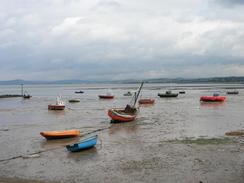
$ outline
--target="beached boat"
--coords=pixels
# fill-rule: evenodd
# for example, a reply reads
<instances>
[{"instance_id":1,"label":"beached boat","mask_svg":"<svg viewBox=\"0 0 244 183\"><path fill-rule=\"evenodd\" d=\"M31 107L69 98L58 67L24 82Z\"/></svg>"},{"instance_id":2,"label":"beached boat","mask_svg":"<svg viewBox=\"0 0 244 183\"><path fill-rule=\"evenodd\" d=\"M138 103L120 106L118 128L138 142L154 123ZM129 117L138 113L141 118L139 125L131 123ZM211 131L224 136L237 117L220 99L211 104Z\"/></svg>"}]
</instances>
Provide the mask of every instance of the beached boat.
<instances>
[{"instance_id":1,"label":"beached boat","mask_svg":"<svg viewBox=\"0 0 244 183\"><path fill-rule=\"evenodd\" d=\"M97 140L98 136L96 135L91 137L90 137L83 140L78 143L76 143L72 145L68 145L66 146L67 150L71 151L72 152L77 152L87 149L94 147L97 143Z\"/></svg>"},{"instance_id":2,"label":"beached boat","mask_svg":"<svg viewBox=\"0 0 244 183\"><path fill-rule=\"evenodd\" d=\"M119 108L121 109L115 108L109 109L108 111L108 115L111 119L111 122L129 122L134 121L136 117L138 112L138 108L136 108L137 101L141 90L143 85L143 81L142 83L137 93L136 91L135 93L132 100L133 104L131 105L128 104L125 108Z\"/></svg>"},{"instance_id":3,"label":"beached boat","mask_svg":"<svg viewBox=\"0 0 244 183\"><path fill-rule=\"evenodd\" d=\"M167 91L164 93L158 93L158 96L162 98L166 98L177 97L178 95L178 93L172 93L171 91Z\"/></svg>"},{"instance_id":4,"label":"beached boat","mask_svg":"<svg viewBox=\"0 0 244 183\"><path fill-rule=\"evenodd\" d=\"M75 91L76 94L80 94L84 93L84 91Z\"/></svg>"},{"instance_id":5,"label":"beached boat","mask_svg":"<svg viewBox=\"0 0 244 183\"><path fill-rule=\"evenodd\" d=\"M141 99L137 102L140 104L154 104L155 100L153 99Z\"/></svg>"},{"instance_id":6,"label":"beached boat","mask_svg":"<svg viewBox=\"0 0 244 183\"><path fill-rule=\"evenodd\" d=\"M183 91L179 91L179 94L185 94L187 92Z\"/></svg>"},{"instance_id":7,"label":"beached boat","mask_svg":"<svg viewBox=\"0 0 244 183\"><path fill-rule=\"evenodd\" d=\"M202 96L200 97L200 101L205 102L221 102L225 101L226 97L224 96L212 95L214 96Z\"/></svg>"},{"instance_id":8,"label":"beached boat","mask_svg":"<svg viewBox=\"0 0 244 183\"><path fill-rule=\"evenodd\" d=\"M70 99L69 102L71 103L75 103L80 102L80 99Z\"/></svg>"},{"instance_id":9,"label":"beached boat","mask_svg":"<svg viewBox=\"0 0 244 183\"><path fill-rule=\"evenodd\" d=\"M227 91L226 94L231 95L238 95L239 93L239 91L235 90L233 91Z\"/></svg>"},{"instance_id":10,"label":"beached boat","mask_svg":"<svg viewBox=\"0 0 244 183\"><path fill-rule=\"evenodd\" d=\"M49 140L50 139L56 139L69 138L76 137L80 135L80 130L66 130L62 131L44 131L39 133L44 137Z\"/></svg>"},{"instance_id":11,"label":"beached boat","mask_svg":"<svg viewBox=\"0 0 244 183\"><path fill-rule=\"evenodd\" d=\"M65 108L65 103L61 100L61 96L59 96L58 98L57 96L56 104L49 104L48 107L49 110L64 110Z\"/></svg>"},{"instance_id":12,"label":"beached boat","mask_svg":"<svg viewBox=\"0 0 244 183\"><path fill-rule=\"evenodd\" d=\"M106 94L99 95L99 98L102 99L113 99L114 97L114 95L113 95L111 90L108 90Z\"/></svg>"},{"instance_id":13,"label":"beached boat","mask_svg":"<svg viewBox=\"0 0 244 183\"><path fill-rule=\"evenodd\" d=\"M132 92L128 91L128 92L122 95L126 96L132 96Z\"/></svg>"},{"instance_id":14,"label":"beached boat","mask_svg":"<svg viewBox=\"0 0 244 183\"><path fill-rule=\"evenodd\" d=\"M26 99L30 99L32 96L27 93L27 91L25 91L24 95L23 93L23 98Z\"/></svg>"}]
</instances>

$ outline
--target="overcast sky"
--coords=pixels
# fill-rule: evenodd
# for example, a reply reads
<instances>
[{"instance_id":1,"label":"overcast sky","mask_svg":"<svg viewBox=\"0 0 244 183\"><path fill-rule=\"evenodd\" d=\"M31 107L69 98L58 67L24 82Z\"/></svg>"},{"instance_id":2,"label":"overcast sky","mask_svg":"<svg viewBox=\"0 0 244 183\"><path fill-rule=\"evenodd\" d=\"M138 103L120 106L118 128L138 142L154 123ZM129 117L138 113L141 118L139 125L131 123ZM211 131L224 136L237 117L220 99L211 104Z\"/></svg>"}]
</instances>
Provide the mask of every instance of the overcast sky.
<instances>
[{"instance_id":1,"label":"overcast sky","mask_svg":"<svg viewBox=\"0 0 244 183\"><path fill-rule=\"evenodd\" d=\"M199 77L226 76L244 76L244 0L40 0L0 0L0 80L22 79L31 80L51 80L74 79L102 80L113 79L137 79L167 77L171 78L178 77L194 78Z\"/></svg>"}]
</instances>

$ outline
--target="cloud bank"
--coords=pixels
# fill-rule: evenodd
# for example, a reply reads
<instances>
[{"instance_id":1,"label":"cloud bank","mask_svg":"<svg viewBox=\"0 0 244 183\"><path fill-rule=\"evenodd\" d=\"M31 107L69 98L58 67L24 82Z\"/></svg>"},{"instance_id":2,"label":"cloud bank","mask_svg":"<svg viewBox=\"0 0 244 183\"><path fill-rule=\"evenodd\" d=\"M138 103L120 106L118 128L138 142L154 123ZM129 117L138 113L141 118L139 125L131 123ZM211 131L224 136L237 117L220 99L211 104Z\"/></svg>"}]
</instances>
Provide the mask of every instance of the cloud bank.
<instances>
[{"instance_id":1,"label":"cloud bank","mask_svg":"<svg viewBox=\"0 0 244 183\"><path fill-rule=\"evenodd\" d=\"M161 1L157 0L152 1L140 0L96 0L92 1L84 0L57 0L49 1L25 0L21 1L13 0L0 2L0 80L14 79L18 78L32 80L84 79L91 80L110 80L135 78L136 79L166 77L187 77L236 76L244 75L244 3L239 0L184 0L180 1L172 0Z\"/></svg>"}]
</instances>

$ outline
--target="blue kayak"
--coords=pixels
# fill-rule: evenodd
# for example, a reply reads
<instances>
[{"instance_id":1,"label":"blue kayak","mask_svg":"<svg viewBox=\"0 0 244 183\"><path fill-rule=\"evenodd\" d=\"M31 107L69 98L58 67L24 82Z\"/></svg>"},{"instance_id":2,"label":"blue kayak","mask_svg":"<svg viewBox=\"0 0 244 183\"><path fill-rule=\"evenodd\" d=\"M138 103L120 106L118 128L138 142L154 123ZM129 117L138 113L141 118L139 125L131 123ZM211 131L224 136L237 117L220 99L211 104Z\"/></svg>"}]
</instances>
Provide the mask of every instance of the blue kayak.
<instances>
[{"instance_id":1,"label":"blue kayak","mask_svg":"<svg viewBox=\"0 0 244 183\"><path fill-rule=\"evenodd\" d=\"M76 143L72 145L68 145L66 146L67 150L71 151L72 152L76 152L80 151L94 147L97 143L97 141L98 135L96 135L91 137L90 137L83 140L78 143Z\"/></svg>"}]
</instances>

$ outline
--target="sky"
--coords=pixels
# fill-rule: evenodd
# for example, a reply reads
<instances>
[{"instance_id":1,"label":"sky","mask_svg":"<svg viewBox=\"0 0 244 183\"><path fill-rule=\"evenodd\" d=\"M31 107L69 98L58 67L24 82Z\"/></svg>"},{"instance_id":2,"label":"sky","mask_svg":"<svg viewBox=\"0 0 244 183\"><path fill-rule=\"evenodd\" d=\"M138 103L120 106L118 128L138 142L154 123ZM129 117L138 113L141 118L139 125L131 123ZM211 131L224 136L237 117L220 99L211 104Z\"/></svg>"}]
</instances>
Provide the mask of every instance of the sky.
<instances>
[{"instance_id":1,"label":"sky","mask_svg":"<svg viewBox=\"0 0 244 183\"><path fill-rule=\"evenodd\" d=\"M244 0L139 0L37 0L0 0L0 80L24 79L29 80L64 80L68 79L97 80L149 79L156 78L174 78L179 77L190 78L224 76L244 76Z\"/></svg>"}]
</instances>

